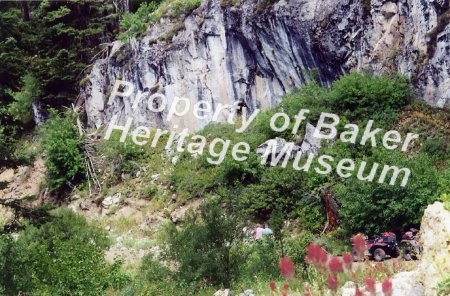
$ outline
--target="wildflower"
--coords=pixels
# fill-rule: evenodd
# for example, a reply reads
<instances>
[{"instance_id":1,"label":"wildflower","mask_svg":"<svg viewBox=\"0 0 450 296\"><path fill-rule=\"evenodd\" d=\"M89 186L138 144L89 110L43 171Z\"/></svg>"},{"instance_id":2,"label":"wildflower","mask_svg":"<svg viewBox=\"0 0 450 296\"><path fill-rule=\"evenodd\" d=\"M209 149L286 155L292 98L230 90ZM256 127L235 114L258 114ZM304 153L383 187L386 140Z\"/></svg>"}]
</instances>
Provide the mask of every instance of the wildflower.
<instances>
[{"instance_id":1,"label":"wildflower","mask_svg":"<svg viewBox=\"0 0 450 296\"><path fill-rule=\"evenodd\" d=\"M305 259L306 262L310 264L314 264L318 261L318 257L320 250L321 247L316 244L313 243L309 245L307 249L307 255Z\"/></svg>"},{"instance_id":2,"label":"wildflower","mask_svg":"<svg viewBox=\"0 0 450 296\"><path fill-rule=\"evenodd\" d=\"M321 247L318 256L318 267L321 268L325 268L328 260L328 253L322 248Z\"/></svg>"},{"instance_id":3,"label":"wildflower","mask_svg":"<svg viewBox=\"0 0 450 296\"><path fill-rule=\"evenodd\" d=\"M336 276L337 275L332 275L328 277L327 282L329 289L333 291L337 291L338 285L338 280Z\"/></svg>"},{"instance_id":4,"label":"wildflower","mask_svg":"<svg viewBox=\"0 0 450 296\"><path fill-rule=\"evenodd\" d=\"M313 243L308 246L307 251L307 255L305 259L306 263L313 264L316 268L320 268L321 269L325 267L328 260L328 254L323 248L318 245Z\"/></svg>"},{"instance_id":5,"label":"wildflower","mask_svg":"<svg viewBox=\"0 0 450 296\"><path fill-rule=\"evenodd\" d=\"M351 270L352 269L352 265L353 259L350 253L344 253L342 257L343 257L343 259L344 265L347 270Z\"/></svg>"},{"instance_id":6,"label":"wildflower","mask_svg":"<svg viewBox=\"0 0 450 296\"><path fill-rule=\"evenodd\" d=\"M274 281L270 281L269 284L270 289L273 291L277 290L276 289L276 283Z\"/></svg>"},{"instance_id":7,"label":"wildflower","mask_svg":"<svg viewBox=\"0 0 450 296\"><path fill-rule=\"evenodd\" d=\"M329 269L330 269L331 273L336 274L342 272L343 272L343 264L341 260L337 257L332 257L328 265Z\"/></svg>"},{"instance_id":8,"label":"wildflower","mask_svg":"<svg viewBox=\"0 0 450 296\"><path fill-rule=\"evenodd\" d=\"M353 241L354 250L356 251L357 255L359 258L363 258L366 247L365 244L365 239L361 234L357 234L359 235L354 236Z\"/></svg>"},{"instance_id":9,"label":"wildflower","mask_svg":"<svg viewBox=\"0 0 450 296\"><path fill-rule=\"evenodd\" d=\"M284 283L283 288L283 290L287 290L285 291L289 290L289 284L288 283Z\"/></svg>"},{"instance_id":10,"label":"wildflower","mask_svg":"<svg viewBox=\"0 0 450 296\"><path fill-rule=\"evenodd\" d=\"M279 266L281 276L288 279L289 278L293 278L294 276L294 265L292 261L288 258L286 257L284 257L280 259Z\"/></svg>"},{"instance_id":11,"label":"wildflower","mask_svg":"<svg viewBox=\"0 0 450 296\"><path fill-rule=\"evenodd\" d=\"M375 280L371 278L367 278L364 282L365 288L367 292L371 293L375 293Z\"/></svg>"},{"instance_id":12,"label":"wildflower","mask_svg":"<svg viewBox=\"0 0 450 296\"><path fill-rule=\"evenodd\" d=\"M383 281L382 286L382 291L384 295L388 296L392 295L392 283L389 279L385 279L387 280Z\"/></svg>"}]
</instances>

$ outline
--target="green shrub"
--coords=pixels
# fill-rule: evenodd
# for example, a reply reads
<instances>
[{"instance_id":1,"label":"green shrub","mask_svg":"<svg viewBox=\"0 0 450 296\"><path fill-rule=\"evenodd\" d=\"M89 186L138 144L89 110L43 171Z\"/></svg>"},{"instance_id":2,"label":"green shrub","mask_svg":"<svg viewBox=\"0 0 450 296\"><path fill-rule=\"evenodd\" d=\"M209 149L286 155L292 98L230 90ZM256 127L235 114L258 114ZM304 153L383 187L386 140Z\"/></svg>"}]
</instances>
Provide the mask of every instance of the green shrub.
<instances>
[{"instance_id":1,"label":"green shrub","mask_svg":"<svg viewBox=\"0 0 450 296\"><path fill-rule=\"evenodd\" d=\"M262 171L259 182L243 187L236 201L244 212L264 220L268 219L275 209L279 209L285 213L292 213L300 204L302 199L305 195L304 187L306 179L305 174L297 171L289 167L285 168L279 167L271 167Z\"/></svg>"},{"instance_id":2,"label":"green shrub","mask_svg":"<svg viewBox=\"0 0 450 296\"><path fill-rule=\"evenodd\" d=\"M172 15L176 17L183 15L187 15L200 6L201 2L201 0L174 0L171 5Z\"/></svg>"},{"instance_id":3,"label":"green shrub","mask_svg":"<svg viewBox=\"0 0 450 296\"><path fill-rule=\"evenodd\" d=\"M326 222L326 213L324 208L320 199L312 196L303 198L300 202L297 209L294 214L295 217L297 217L298 224L301 230L308 232L317 233L323 230L323 226Z\"/></svg>"},{"instance_id":4,"label":"green shrub","mask_svg":"<svg viewBox=\"0 0 450 296\"><path fill-rule=\"evenodd\" d=\"M380 185L376 179L372 182L362 182L352 177L334 187L343 221L347 229L353 232L364 232L370 235L380 233L388 230L400 232L413 225L419 227L425 207L439 198L439 184L438 171L430 162L429 158L424 154L419 154L414 157L409 157L399 152L382 150L376 150L372 161L382 165L386 164L395 165L401 168L409 168L412 172L408 183L405 187L393 186L385 183ZM368 166L372 166L371 161Z\"/></svg>"},{"instance_id":5,"label":"green shrub","mask_svg":"<svg viewBox=\"0 0 450 296\"><path fill-rule=\"evenodd\" d=\"M242 253L233 251L239 243L239 237L242 236L242 231L234 217L225 215L219 204L215 202L211 201L202 204L200 207L200 216L192 212L187 215L182 229L178 229L172 224L168 225L166 232L167 237L165 254L166 258L173 260L178 263L178 269L175 277L180 281L189 285L194 283L199 289L204 284L222 287L229 287L239 271L239 266L242 262Z\"/></svg>"},{"instance_id":6,"label":"green shrub","mask_svg":"<svg viewBox=\"0 0 450 296\"><path fill-rule=\"evenodd\" d=\"M279 277L279 272L278 265L280 256L275 241L271 238L264 238L244 246L241 251L241 254L246 254L246 258L245 262L242 262L240 268L242 269L240 278L241 280L258 278L269 281L271 279Z\"/></svg>"},{"instance_id":7,"label":"green shrub","mask_svg":"<svg viewBox=\"0 0 450 296\"><path fill-rule=\"evenodd\" d=\"M39 80L29 73L22 77L22 86L21 91L17 92L10 92L11 96L14 98L14 102L10 103L8 110L12 117L16 120L26 124L32 120L32 108L31 108L33 101L41 96L43 92L42 90L42 86Z\"/></svg>"},{"instance_id":8,"label":"green shrub","mask_svg":"<svg viewBox=\"0 0 450 296\"><path fill-rule=\"evenodd\" d=\"M13 150L12 148L15 141L14 139L5 132L5 128L2 126L0 126L0 167L7 166L5 165L11 164L13 154Z\"/></svg>"},{"instance_id":9,"label":"green shrub","mask_svg":"<svg viewBox=\"0 0 450 296\"><path fill-rule=\"evenodd\" d=\"M449 211L450 211L450 194L442 194L440 197L440 199L443 203L444 204L444 208Z\"/></svg>"},{"instance_id":10,"label":"green shrub","mask_svg":"<svg viewBox=\"0 0 450 296\"><path fill-rule=\"evenodd\" d=\"M158 7L161 1L152 1L148 2L142 2L136 12L132 13L129 12L125 13L120 21L120 27L122 32L117 37L124 42L129 42L130 38L137 37L145 32L150 22L150 17L151 13L155 11Z\"/></svg>"},{"instance_id":11,"label":"green shrub","mask_svg":"<svg viewBox=\"0 0 450 296\"><path fill-rule=\"evenodd\" d=\"M63 191L83 181L85 176L85 171L83 150L83 140L76 127L76 114L67 113L66 115L60 115L55 112L52 112L50 119L43 125L40 132L42 136L42 145L46 154L45 161L47 169L47 183L51 191Z\"/></svg>"},{"instance_id":12,"label":"green shrub","mask_svg":"<svg viewBox=\"0 0 450 296\"><path fill-rule=\"evenodd\" d=\"M439 161L449 159L450 161L450 145L444 139L440 138L437 139L433 138L432 139L428 139L423 143L422 150L424 152L434 161Z\"/></svg>"},{"instance_id":13,"label":"green shrub","mask_svg":"<svg viewBox=\"0 0 450 296\"><path fill-rule=\"evenodd\" d=\"M311 232L307 231L301 231L297 236L287 239L286 242L287 255L295 264L300 265L305 265L305 260L307 248L314 240L314 236Z\"/></svg>"},{"instance_id":14,"label":"green shrub","mask_svg":"<svg viewBox=\"0 0 450 296\"><path fill-rule=\"evenodd\" d=\"M396 119L402 107L406 106L410 99L412 93L411 88L407 81L403 76L397 75L392 77L386 76L377 76L367 74L353 73L344 76L333 82L330 95L332 105L337 113L344 116L351 121L359 120L372 119L386 127L392 124Z\"/></svg>"},{"instance_id":15,"label":"green shrub","mask_svg":"<svg viewBox=\"0 0 450 296\"><path fill-rule=\"evenodd\" d=\"M118 263L111 265L106 262L103 252L109 247L109 240L106 234L101 230L89 225L84 218L68 210L62 210L54 214L53 220L37 228L29 225L24 231L20 233L17 240L13 240L8 236L2 236L0 240L0 250L2 261L0 261L0 284L7 295L16 295L20 292L26 292L35 295L99 295L104 294L108 288L119 289L128 281L128 277L122 273Z\"/></svg>"},{"instance_id":16,"label":"green shrub","mask_svg":"<svg viewBox=\"0 0 450 296\"><path fill-rule=\"evenodd\" d=\"M141 167L145 162L146 157L148 156L149 148L144 146L137 146L128 135L124 143L120 142L121 133L118 131L113 131L109 140L102 141L96 146L97 153L105 159L104 164L106 168L106 180L107 184L114 184L119 181L122 174L130 174L134 175Z\"/></svg>"}]
</instances>

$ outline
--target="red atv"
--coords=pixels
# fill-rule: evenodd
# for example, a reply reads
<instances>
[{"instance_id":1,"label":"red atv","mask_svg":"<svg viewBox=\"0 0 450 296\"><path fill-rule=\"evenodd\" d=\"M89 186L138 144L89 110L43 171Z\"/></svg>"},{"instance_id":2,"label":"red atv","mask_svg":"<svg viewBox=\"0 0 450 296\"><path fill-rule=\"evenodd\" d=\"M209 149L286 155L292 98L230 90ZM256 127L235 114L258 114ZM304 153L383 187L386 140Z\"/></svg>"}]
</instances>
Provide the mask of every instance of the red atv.
<instances>
[{"instance_id":1,"label":"red atv","mask_svg":"<svg viewBox=\"0 0 450 296\"><path fill-rule=\"evenodd\" d=\"M384 232L379 236L372 240L365 239L365 253L364 255L374 260L379 262L385 260L387 256L392 257L390 258L398 257L400 253L400 250L398 246L396 237L395 233L389 232ZM362 258L359 258L357 251L353 242L352 241L353 249L352 253L355 261L358 261Z\"/></svg>"}]
</instances>

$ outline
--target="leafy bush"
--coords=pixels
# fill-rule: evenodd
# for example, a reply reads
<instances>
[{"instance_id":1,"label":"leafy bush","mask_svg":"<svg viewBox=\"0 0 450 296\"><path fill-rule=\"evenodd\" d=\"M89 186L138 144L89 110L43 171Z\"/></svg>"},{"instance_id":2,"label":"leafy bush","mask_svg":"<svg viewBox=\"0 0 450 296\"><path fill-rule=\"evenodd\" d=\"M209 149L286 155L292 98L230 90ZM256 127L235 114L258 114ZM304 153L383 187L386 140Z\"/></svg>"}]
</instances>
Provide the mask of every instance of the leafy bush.
<instances>
[{"instance_id":1,"label":"leafy bush","mask_svg":"<svg viewBox=\"0 0 450 296\"><path fill-rule=\"evenodd\" d=\"M433 161L438 161L443 160L450 159L449 154L450 156L450 145L443 139L429 139L424 142L424 143L422 147L422 151L426 153Z\"/></svg>"},{"instance_id":2,"label":"leafy bush","mask_svg":"<svg viewBox=\"0 0 450 296\"><path fill-rule=\"evenodd\" d=\"M419 154L411 158L399 152L382 150L374 152L373 162L394 164L399 167L409 168L411 172L410 180L405 187L395 186L373 182L363 182L350 178L346 181L334 186L338 202L341 207L340 213L347 229L355 233L361 231L369 234L375 234L390 230L399 232L410 226L419 226L425 207L438 199L439 185L438 171L430 162L429 158L423 154ZM367 164L370 168L372 163Z\"/></svg>"},{"instance_id":3,"label":"leafy bush","mask_svg":"<svg viewBox=\"0 0 450 296\"><path fill-rule=\"evenodd\" d=\"M151 13L155 11L158 7L161 1L150 1L141 3L138 9L133 13L128 12L124 14L120 22L120 27L122 32L119 34L118 38L124 42L129 42L130 38L137 37L145 32L150 22L150 17Z\"/></svg>"},{"instance_id":4,"label":"leafy bush","mask_svg":"<svg viewBox=\"0 0 450 296\"><path fill-rule=\"evenodd\" d=\"M443 203L444 204L444 208L449 211L450 211L450 194L442 194L440 197L440 199Z\"/></svg>"},{"instance_id":5,"label":"leafy bush","mask_svg":"<svg viewBox=\"0 0 450 296\"><path fill-rule=\"evenodd\" d=\"M0 128L0 167L4 166L12 162L11 161L11 160L13 152L12 146L14 142L15 142L13 138L6 134L5 129L2 125Z\"/></svg>"},{"instance_id":6,"label":"leafy bush","mask_svg":"<svg viewBox=\"0 0 450 296\"><path fill-rule=\"evenodd\" d=\"M20 292L27 292L36 295L102 295L110 288L119 289L128 281L128 277L120 271L120 267L118 263L111 265L106 262L104 252L110 244L105 232L89 225L84 218L68 210L63 210L55 213L52 221L45 224L38 228L30 226L20 233L17 240L13 240L10 236L1 236L0 241L0 251L1 255L0 268L0 285L8 295L16 295Z\"/></svg>"},{"instance_id":7,"label":"leafy bush","mask_svg":"<svg viewBox=\"0 0 450 296\"><path fill-rule=\"evenodd\" d=\"M45 160L47 169L47 184L52 191L62 191L75 185L83 180L85 176L84 156L82 152L83 140L79 134L75 122L75 114L60 115L53 111L51 117L44 125L41 130L42 140L42 144L46 154Z\"/></svg>"},{"instance_id":8,"label":"leafy bush","mask_svg":"<svg viewBox=\"0 0 450 296\"><path fill-rule=\"evenodd\" d=\"M412 93L411 88L407 81L403 76L397 75L392 77L386 76L375 76L367 74L351 73L351 74L343 76L332 84L330 96L332 105L339 115L343 115L351 121L369 119L373 119L386 127L393 123L401 109L409 102Z\"/></svg>"},{"instance_id":9,"label":"leafy bush","mask_svg":"<svg viewBox=\"0 0 450 296\"><path fill-rule=\"evenodd\" d=\"M231 283L236 276L239 269L238 267L242 259L242 253L233 251L239 242L239 238L242 232L234 217L226 216L218 203L209 201L200 205L200 216L192 212L187 215L183 229L178 229L172 224L167 227L167 247L165 254L168 259L173 260L178 263L178 270L175 276L181 281L188 284L194 283L199 284L203 283L220 286L230 287Z\"/></svg>"},{"instance_id":10,"label":"leafy bush","mask_svg":"<svg viewBox=\"0 0 450 296\"><path fill-rule=\"evenodd\" d=\"M307 247L314 241L314 236L311 232L307 231L301 231L296 237L292 237L286 240L287 255L295 264L300 265L305 265L305 260Z\"/></svg>"},{"instance_id":11,"label":"leafy bush","mask_svg":"<svg viewBox=\"0 0 450 296\"><path fill-rule=\"evenodd\" d=\"M241 262L240 267L241 270L239 279L242 280L258 278L268 280L279 277L279 271L278 266L280 255L276 243L272 238L263 238L255 242L242 246L241 253L246 255L245 262Z\"/></svg>"},{"instance_id":12,"label":"leafy bush","mask_svg":"<svg viewBox=\"0 0 450 296\"><path fill-rule=\"evenodd\" d=\"M269 218L271 214L275 209L279 209L286 213L291 213L296 209L304 196L305 175L290 168L273 167L262 171L260 182L251 184L243 188L238 198L238 202L241 208L247 213L265 220Z\"/></svg>"},{"instance_id":13,"label":"leafy bush","mask_svg":"<svg viewBox=\"0 0 450 296\"><path fill-rule=\"evenodd\" d=\"M21 121L24 123L29 123L32 119L32 108L31 108L33 101L41 96L43 92L42 90L42 86L39 80L32 75L28 73L22 79L22 87L21 91L17 92L10 92L11 96L14 98L14 102L10 104L8 110L12 117L16 120Z\"/></svg>"},{"instance_id":14,"label":"leafy bush","mask_svg":"<svg viewBox=\"0 0 450 296\"><path fill-rule=\"evenodd\" d=\"M137 146L132 140L129 135L124 142L120 142L120 138L122 134L118 131L113 131L109 140L99 142L96 148L98 154L104 158L104 163L107 168L105 170L106 174L106 183L109 185L117 183L119 181L122 174L133 174L140 169L149 153L149 148L144 146Z\"/></svg>"},{"instance_id":15,"label":"leafy bush","mask_svg":"<svg viewBox=\"0 0 450 296\"><path fill-rule=\"evenodd\" d=\"M173 16L177 17L182 15L186 15L190 13L198 7L200 6L201 2L201 0L176 0L172 2L171 7L172 12Z\"/></svg>"}]
</instances>

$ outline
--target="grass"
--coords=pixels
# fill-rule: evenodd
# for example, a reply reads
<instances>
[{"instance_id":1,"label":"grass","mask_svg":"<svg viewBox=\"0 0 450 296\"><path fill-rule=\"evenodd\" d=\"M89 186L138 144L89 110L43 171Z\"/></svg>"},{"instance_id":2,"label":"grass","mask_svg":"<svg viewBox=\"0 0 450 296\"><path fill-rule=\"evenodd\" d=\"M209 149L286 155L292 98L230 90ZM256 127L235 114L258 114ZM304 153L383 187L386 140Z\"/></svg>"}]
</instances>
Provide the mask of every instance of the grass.
<instances>
[{"instance_id":1,"label":"grass","mask_svg":"<svg viewBox=\"0 0 450 296\"><path fill-rule=\"evenodd\" d=\"M200 6L202 0L167 0L160 4L157 10L151 13L150 17L151 23L155 23L163 17L172 17L176 18L188 15L194 10Z\"/></svg>"},{"instance_id":2,"label":"grass","mask_svg":"<svg viewBox=\"0 0 450 296\"><path fill-rule=\"evenodd\" d=\"M241 2L240 0L222 0L221 2L221 6L224 7L238 6L242 3Z\"/></svg>"}]
</instances>

